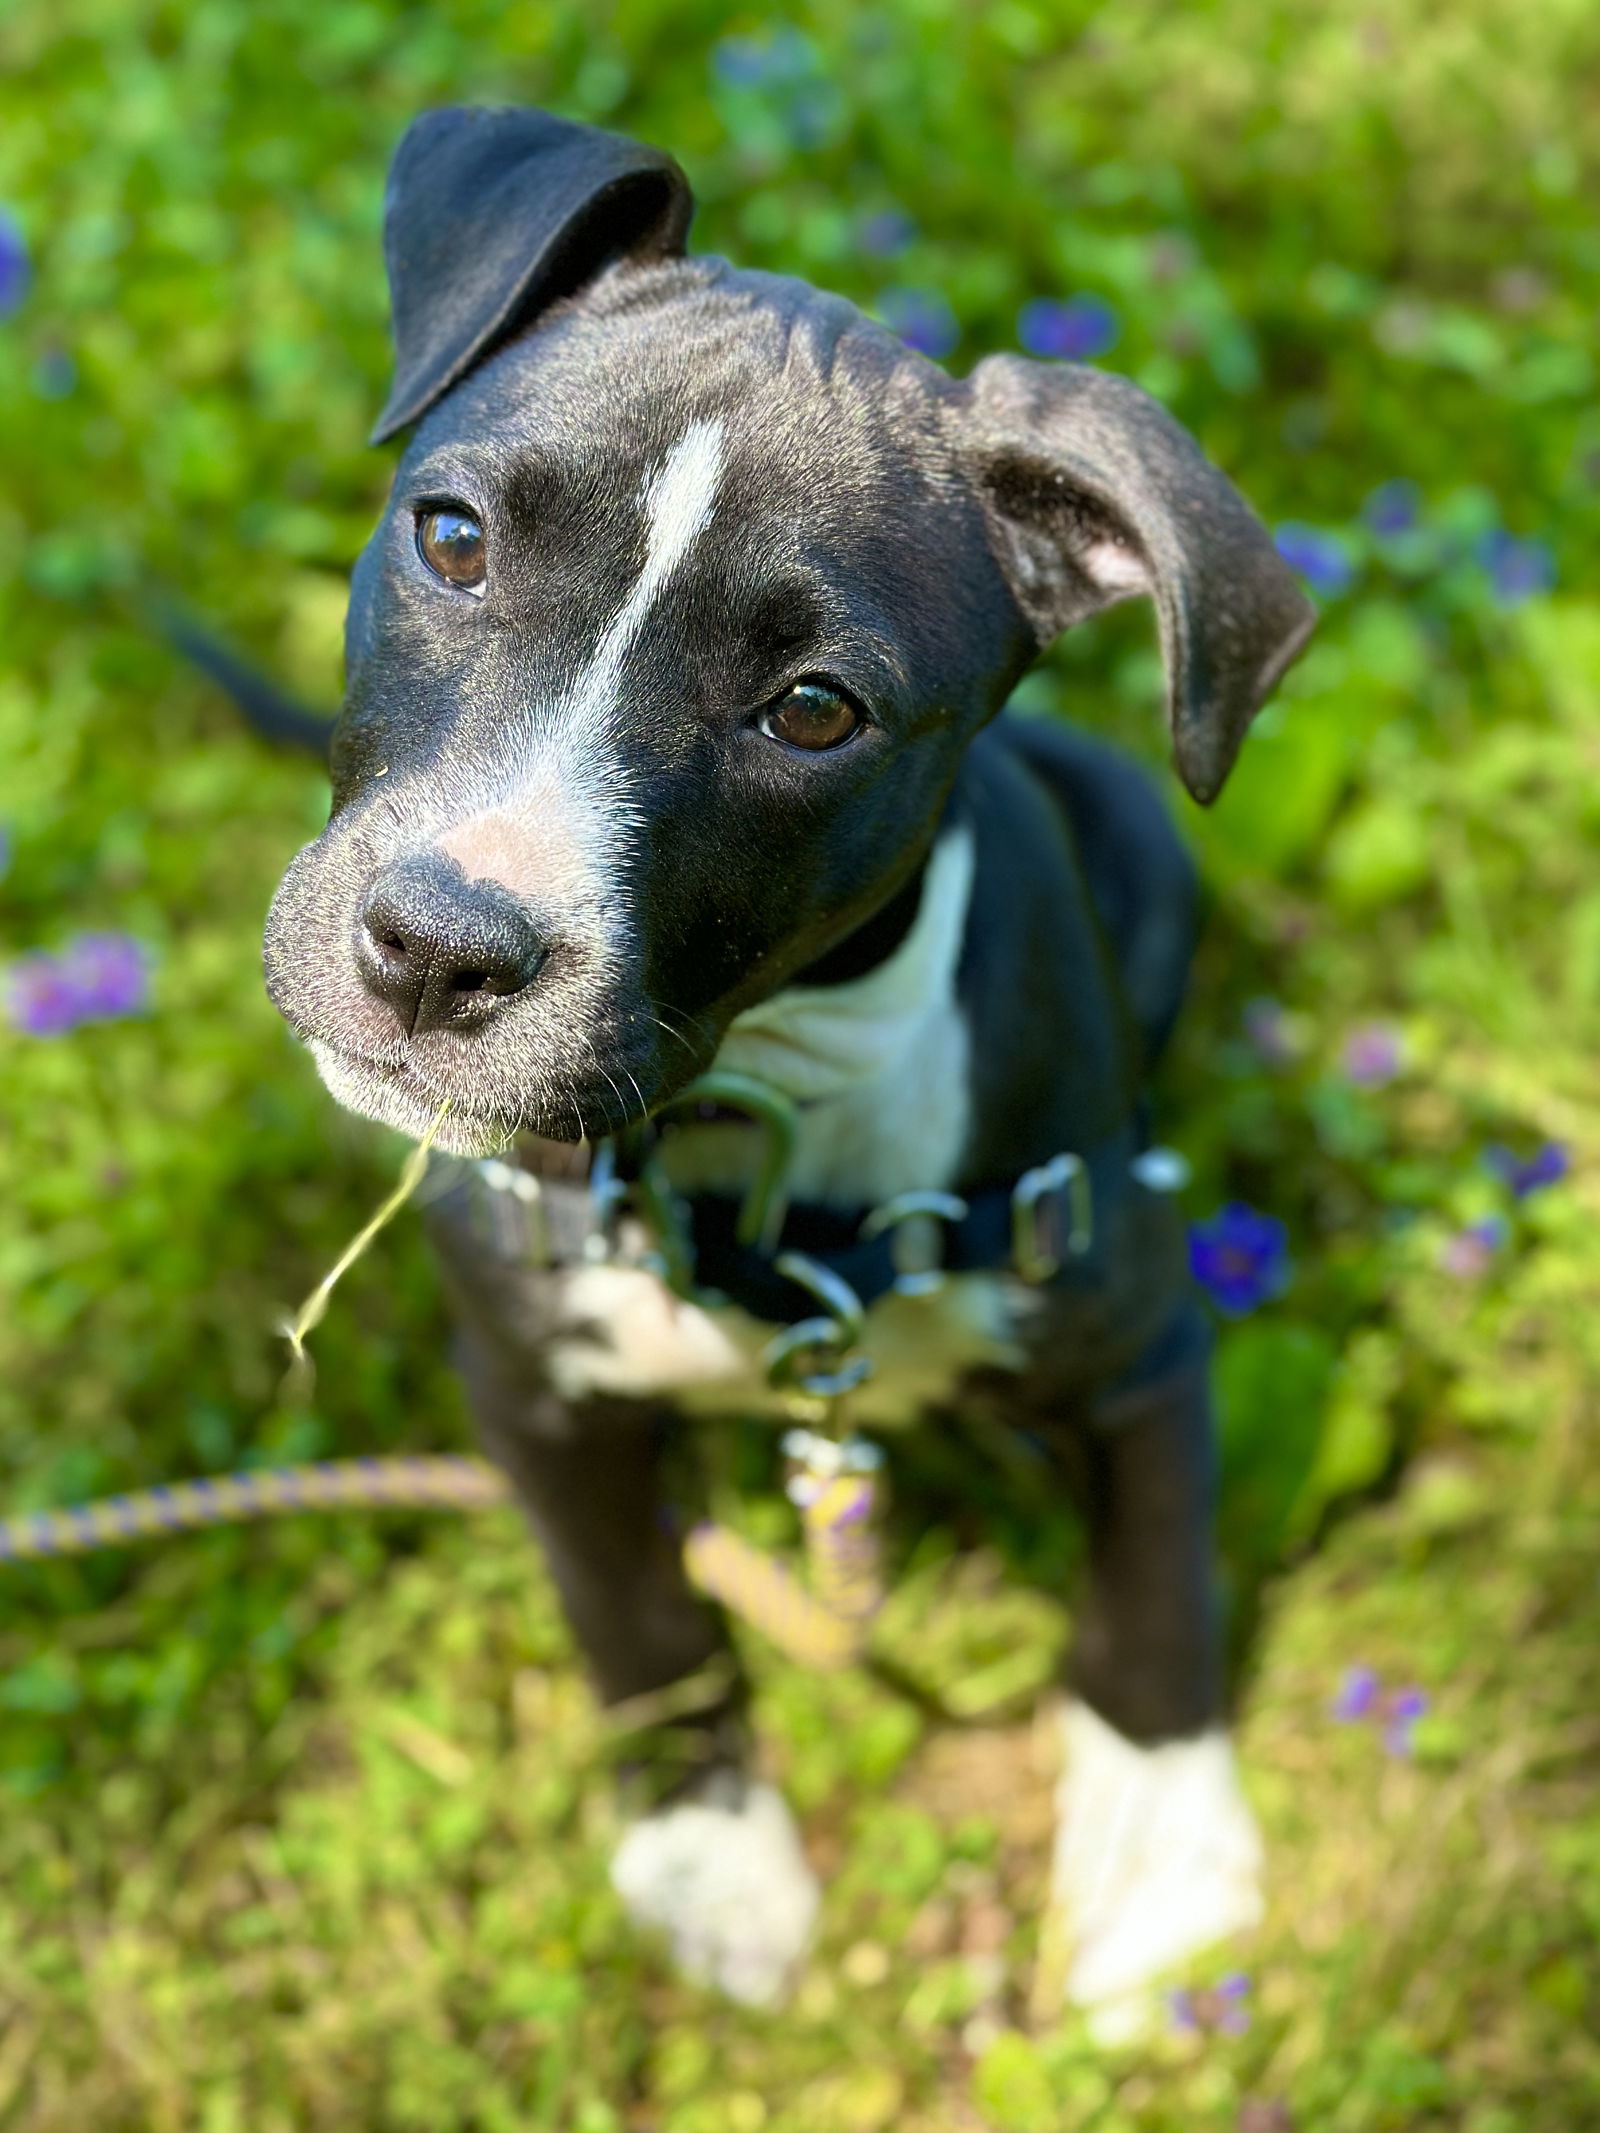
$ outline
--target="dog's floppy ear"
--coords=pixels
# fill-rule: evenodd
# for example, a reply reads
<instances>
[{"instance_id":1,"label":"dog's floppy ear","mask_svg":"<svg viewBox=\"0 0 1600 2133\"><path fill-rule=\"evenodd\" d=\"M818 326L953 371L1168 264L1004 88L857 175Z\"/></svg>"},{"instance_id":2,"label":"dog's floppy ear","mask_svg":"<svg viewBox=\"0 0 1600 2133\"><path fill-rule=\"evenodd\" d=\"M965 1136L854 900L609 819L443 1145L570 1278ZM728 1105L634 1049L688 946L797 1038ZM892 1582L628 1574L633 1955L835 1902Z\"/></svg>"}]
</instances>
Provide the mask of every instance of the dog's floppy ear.
<instances>
[{"instance_id":1,"label":"dog's floppy ear","mask_svg":"<svg viewBox=\"0 0 1600 2133\"><path fill-rule=\"evenodd\" d=\"M969 445L992 539L1015 597L1043 646L1067 626L1118 600L1148 591L1158 607L1175 763L1192 796L1207 803L1220 791L1251 719L1303 645L1315 613L1254 513L1180 425L1129 380L1091 367L1002 355L981 361L966 384Z\"/></svg>"},{"instance_id":2,"label":"dog's floppy ear","mask_svg":"<svg viewBox=\"0 0 1600 2133\"><path fill-rule=\"evenodd\" d=\"M616 257L655 259L681 253L693 205L686 178L668 155L606 132L531 109L452 107L426 112L408 128L394 159L386 192L384 246L390 284L396 365L393 389L372 436L380 443L419 417L494 347L543 307L571 293Z\"/></svg>"}]
</instances>

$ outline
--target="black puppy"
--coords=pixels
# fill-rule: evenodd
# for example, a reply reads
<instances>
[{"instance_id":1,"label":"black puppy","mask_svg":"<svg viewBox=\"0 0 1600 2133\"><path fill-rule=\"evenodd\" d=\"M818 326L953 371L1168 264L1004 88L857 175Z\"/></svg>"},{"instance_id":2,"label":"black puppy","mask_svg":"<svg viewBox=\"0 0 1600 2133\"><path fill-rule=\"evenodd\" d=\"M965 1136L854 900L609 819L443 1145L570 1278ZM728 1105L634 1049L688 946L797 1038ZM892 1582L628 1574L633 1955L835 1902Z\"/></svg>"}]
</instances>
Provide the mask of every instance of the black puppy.
<instances>
[{"instance_id":1,"label":"black puppy","mask_svg":"<svg viewBox=\"0 0 1600 2133\"><path fill-rule=\"evenodd\" d=\"M419 119L398 151L386 208L398 375L377 438L418 425L354 584L330 826L290 866L267 925L268 988L343 1103L419 1137L449 1100L441 1143L462 1158L514 1145L512 1164L467 1165L434 1214L484 1439L515 1480L605 1699L672 1685L725 1650L724 1625L689 1588L657 1494L664 1408L770 1405L760 1351L816 1301L738 1236L737 1207L762 1159L761 1127L711 1103L647 1129L686 1226L695 1296L662 1278L661 1240L614 1206L628 1169L595 1192L589 1151L654 1116L714 1061L798 1107L783 1244L807 1251L867 1304L861 1422L981 1399L1050 1443L1087 1506L1092 1556L1072 1667L1054 1890L1072 1953L1065 1989L1112 2027L1153 1973L1258 1912L1259 1848L1225 1742L1209 1554L1212 1459L1205 1356L1178 1216L1140 1152L1139 1087L1181 998L1195 909L1190 866L1142 778L1105 750L1048 725L995 717L1041 645L1109 602L1148 591L1159 613L1178 771L1200 801L1218 792L1250 719L1308 633L1309 608L1255 518L1182 429L1128 382L1093 369L993 356L956 382L835 296L682 252L691 199L665 155L533 111L449 109ZM694 1773L631 1826L615 1874L634 1915L666 1925L687 1968L752 2001L776 1996L810 1932L817 1895L781 1799L747 1777L738 1687L682 1723ZM933 1192L942 1211L943 1282L905 1279L888 1230L862 1238L863 1217L903 1194Z\"/></svg>"}]
</instances>

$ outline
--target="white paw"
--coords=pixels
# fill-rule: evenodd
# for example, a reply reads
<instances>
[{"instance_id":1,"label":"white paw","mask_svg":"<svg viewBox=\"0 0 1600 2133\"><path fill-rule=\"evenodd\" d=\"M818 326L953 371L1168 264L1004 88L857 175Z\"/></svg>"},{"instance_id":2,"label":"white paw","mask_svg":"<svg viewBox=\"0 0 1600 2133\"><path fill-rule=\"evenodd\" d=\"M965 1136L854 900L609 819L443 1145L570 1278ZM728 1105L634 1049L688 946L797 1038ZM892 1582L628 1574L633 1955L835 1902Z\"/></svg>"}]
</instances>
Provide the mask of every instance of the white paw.
<instances>
[{"instance_id":1,"label":"white paw","mask_svg":"<svg viewBox=\"0 0 1600 2133\"><path fill-rule=\"evenodd\" d=\"M1263 1846L1238 1781L1230 1741L1221 1730L1151 1748L1135 1746L1080 1702L1063 1712L1065 1767L1058 1791L1052 1890L1053 1925L1065 1954L1064 1995L1090 2013L1091 2027L1103 2043L1123 2042L1148 2026L1159 2008L1152 1982L1216 1941L1257 1924L1262 1914Z\"/></svg>"},{"instance_id":2,"label":"white paw","mask_svg":"<svg viewBox=\"0 0 1600 2133\"><path fill-rule=\"evenodd\" d=\"M727 1797L680 1803L639 1820L629 1829L612 1861L611 1878L635 1922L666 1929L678 1968L698 1982L712 1984L744 2005L771 2006L781 1997L810 1938L820 1901L819 1887L804 1856L793 1819L780 1795L769 1786L728 1780Z\"/></svg>"}]
</instances>

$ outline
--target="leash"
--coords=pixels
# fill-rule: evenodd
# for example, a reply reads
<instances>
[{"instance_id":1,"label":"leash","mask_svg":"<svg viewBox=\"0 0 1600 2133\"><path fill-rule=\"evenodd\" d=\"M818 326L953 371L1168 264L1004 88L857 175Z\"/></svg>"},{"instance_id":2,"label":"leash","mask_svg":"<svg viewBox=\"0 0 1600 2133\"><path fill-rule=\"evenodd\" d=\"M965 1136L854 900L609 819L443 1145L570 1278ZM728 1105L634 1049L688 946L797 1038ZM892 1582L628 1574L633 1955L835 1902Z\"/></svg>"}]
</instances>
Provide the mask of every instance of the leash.
<instances>
[{"instance_id":1,"label":"leash","mask_svg":"<svg viewBox=\"0 0 1600 2133\"><path fill-rule=\"evenodd\" d=\"M311 1511L398 1509L467 1512L511 1502L513 1493L501 1471L479 1457L395 1455L246 1471L166 1485L0 1520L0 1564L13 1565L82 1555L141 1540ZM830 1476L801 1509L817 1590L813 1593L787 1568L725 1527L706 1521L693 1526L684 1542L686 1568L699 1589L728 1606L798 1663L823 1671L850 1664L859 1652L857 1626L877 1608L874 1566L860 1539L873 1508L871 1488L843 1475Z\"/></svg>"},{"instance_id":2,"label":"leash","mask_svg":"<svg viewBox=\"0 0 1600 2133\"><path fill-rule=\"evenodd\" d=\"M764 1353L769 1386L780 1395L792 1421L783 1438L786 1492L801 1516L805 1577L722 1524L702 1520L687 1531L682 1551L689 1579L798 1663L823 1672L861 1662L884 1597L878 1527L883 1456L878 1446L844 1428L845 1403L874 1367L858 1350L869 1302L891 1289L924 1295L962 1267L1007 1263L1028 1283L1052 1280L1067 1259L1086 1257L1093 1247L1096 1160L1064 1152L1007 1187L967 1199L942 1191L904 1192L851 1225L824 1210L835 1250L777 1250L791 1214L788 1185L798 1130L794 1104L749 1076L711 1072L682 1092L675 1105L742 1115L763 1128L763 1147L750 1190L725 1224L720 1247L703 1248L703 1222L673 1193L659 1161L659 1141L625 1147L633 1175L620 1175L618 1143L602 1142L580 1187L583 1220L528 1169L491 1158L472 1166L494 1201L518 1214L517 1254L538 1265L604 1263L619 1254L619 1217L629 1208L643 1223L648 1243L630 1262L651 1267L683 1298L712 1303L753 1284L780 1329ZM362 1508L473 1511L510 1501L512 1490L499 1470L478 1457L404 1455L301 1464L192 1480L0 1520L0 1566L74 1556L155 1537L305 1512ZM297 1373L309 1368L303 1339L323 1318L333 1287L416 1190L447 1112L442 1109L424 1139L408 1154L395 1187L285 1328ZM1181 1157L1152 1148L1129 1160L1130 1173L1149 1191L1173 1191L1185 1180ZM700 1282L707 1257L720 1277L714 1288Z\"/></svg>"}]
</instances>

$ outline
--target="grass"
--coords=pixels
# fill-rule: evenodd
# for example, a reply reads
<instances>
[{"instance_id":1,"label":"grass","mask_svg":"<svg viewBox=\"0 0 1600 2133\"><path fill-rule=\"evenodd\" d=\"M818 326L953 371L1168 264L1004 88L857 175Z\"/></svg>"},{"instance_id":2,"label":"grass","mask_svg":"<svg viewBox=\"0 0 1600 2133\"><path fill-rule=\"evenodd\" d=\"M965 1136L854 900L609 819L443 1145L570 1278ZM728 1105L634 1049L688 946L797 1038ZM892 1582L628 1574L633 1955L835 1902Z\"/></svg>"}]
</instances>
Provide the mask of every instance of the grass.
<instances>
[{"instance_id":1,"label":"grass","mask_svg":"<svg viewBox=\"0 0 1600 2133\"><path fill-rule=\"evenodd\" d=\"M129 930L156 958L152 1011L52 1039L0 1034L0 1485L8 1511L255 1461L468 1444L432 1275L409 1217L352 1270L315 1338L315 1392L286 1390L276 1328L386 1191L401 1151L333 1110L259 994L258 922L284 858L323 818L319 776L255 743L139 623L145 577L175 586L315 701L334 701L343 576L377 512L388 460L363 446L386 363L377 231L385 156L415 108L458 97L535 99L670 144L701 195L697 242L892 307L909 290L949 303L956 367L1014 340L1025 300L1087 292L1117 314L1111 362L1162 394L1276 523L1321 540L1323 627L1209 817L1173 800L1206 865L1212 917L1160 1124L1195 1162L1194 1213L1240 1197L1288 1223L1297 1272L1284 1297L1220 1331L1225 1507L1244 1770L1271 1846L1272 1912L1260 1934L1192 1979L1249 1970L1251 2029L1106 2055L1031 1997L1051 1779L1039 1692L1069 1625L1058 1570L1075 1545L990 1445L934 1434L894 1447L897 1648L974 1720L947 1726L867 1676L805 1677L752 1644L763 1739L831 1882L817 1955L785 2016L740 2015L677 1983L625 1928L605 1879L611 1756L535 1555L513 1517L304 1519L7 1574L0 1611L0 2126L77 2131L562 2128L562 2133L1222 2128L1577 2133L1600 2123L1600 1810L1596 1797L1600 1149L1592 1067L1600 1037L1600 427L1593 368L1600 31L1574 0L1513 20L1481 0L1089 6L904 0L873 14L816 1L782 21L708 5L406 7L389 0L17 0L0 25L0 192L32 254L32 284L1 326L0 956L52 949L80 928ZM1160 759L1149 617L1122 610L1062 645L1023 693ZM719 1508L767 1541L789 1536L765 1444L735 1431L709 1443ZM1328 1709L1354 1664L1430 1696L1409 1760ZM1567 1150L1568 1178L1518 1200L1482 1160L1489 1144ZM1351 1076L1348 1039L1376 1022L1400 1051L1391 1079ZM872 251L866 221L894 207L910 224L901 250Z\"/></svg>"}]
</instances>

